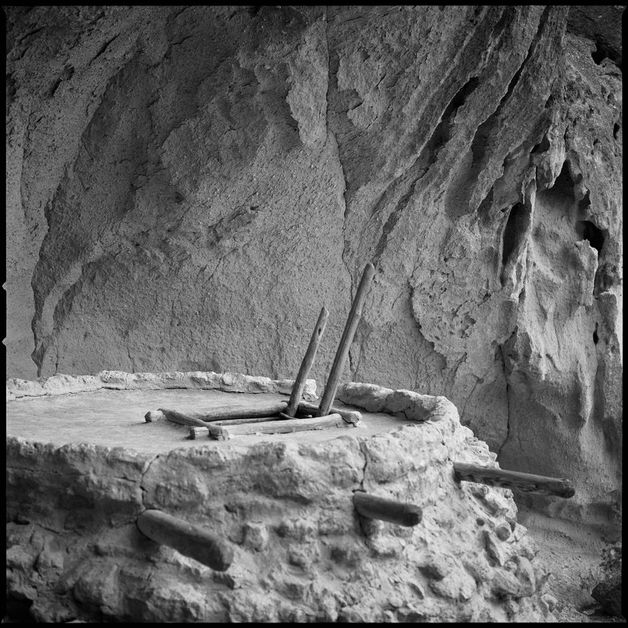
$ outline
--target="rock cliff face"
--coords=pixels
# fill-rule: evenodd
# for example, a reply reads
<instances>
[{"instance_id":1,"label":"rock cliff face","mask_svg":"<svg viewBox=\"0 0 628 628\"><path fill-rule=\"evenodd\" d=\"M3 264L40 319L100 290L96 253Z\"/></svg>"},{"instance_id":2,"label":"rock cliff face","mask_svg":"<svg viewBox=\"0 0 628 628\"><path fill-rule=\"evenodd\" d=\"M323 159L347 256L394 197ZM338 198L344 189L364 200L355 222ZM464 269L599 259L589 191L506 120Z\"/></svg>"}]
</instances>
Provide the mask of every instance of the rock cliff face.
<instances>
[{"instance_id":1,"label":"rock cliff face","mask_svg":"<svg viewBox=\"0 0 628 628\"><path fill-rule=\"evenodd\" d=\"M332 313L312 376L323 385L364 263L374 261L377 272L351 352L349 379L449 397L459 408L463 420L498 454L503 467L573 478L579 492L563 515L591 520L612 516L620 500L621 430L621 44L617 34L622 8L552 6L136 7L7 7L7 230L8 376L30 378L58 373L95 374L103 369L241 371L277 378L294 377L321 304Z\"/></svg>"}]
</instances>

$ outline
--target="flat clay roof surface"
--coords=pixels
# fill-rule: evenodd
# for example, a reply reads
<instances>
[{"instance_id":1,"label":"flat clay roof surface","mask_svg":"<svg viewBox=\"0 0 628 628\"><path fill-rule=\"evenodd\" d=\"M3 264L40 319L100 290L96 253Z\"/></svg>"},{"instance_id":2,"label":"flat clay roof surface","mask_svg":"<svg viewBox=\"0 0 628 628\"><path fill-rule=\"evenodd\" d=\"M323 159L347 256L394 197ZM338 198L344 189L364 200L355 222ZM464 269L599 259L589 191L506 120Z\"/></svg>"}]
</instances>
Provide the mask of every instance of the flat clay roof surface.
<instances>
[{"instance_id":1,"label":"flat clay roof surface","mask_svg":"<svg viewBox=\"0 0 628 628\"><path fill-rule=\"evenodd\" d=\"M60 445L82 442L109 447L125 447L139 451L158 453L184 447L196 447L209 444L218 447L232 445L250 445L264 441L284 441L288 439L306 443L315 443L347 435L364 436L392 430L401 426L416 423L381 413L369 413L336 401L334 406L359 410L363 417L360 427L335 428L280 434L237 435L226 441L218 441L205 437L195 440L188 439L189 428L163 419L155 422L145 422L146 411L166 408L186 413L200 413L213 407L227 405L236 407L243 402L259 400L289 400L288 396L275 393L237 393L212 390L174 389L144 390L104 390L24 398L7 401L7 435L20 437L32 441Z\"/></svg>"}]
</instances>

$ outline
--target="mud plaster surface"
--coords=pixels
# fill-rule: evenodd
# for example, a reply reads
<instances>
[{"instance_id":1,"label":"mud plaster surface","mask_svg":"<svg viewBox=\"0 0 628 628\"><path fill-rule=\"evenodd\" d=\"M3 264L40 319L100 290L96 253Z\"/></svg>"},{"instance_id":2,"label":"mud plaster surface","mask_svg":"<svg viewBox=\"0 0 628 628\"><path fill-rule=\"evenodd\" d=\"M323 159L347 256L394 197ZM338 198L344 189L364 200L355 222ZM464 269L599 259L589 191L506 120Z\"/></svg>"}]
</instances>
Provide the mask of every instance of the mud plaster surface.
<instances>
[{"instance_id":1,"label":"mud plaster surface","mask_svg":"<svg viewBox=\"0 0 628 628\"><path fill-rule=\"evenodd\" d=\"M208 439L193 440L187 439L189 428L164 420L148 423L144 420L145 412L163 407L184 412L198 412L225 405L236 408L248 403L264 400L288 400L288 396L279 394L232 393L210 390L133 390L129 391L107 390L7 401L7 435L60 445L83 442L110 447L123 447L149 453L160 453L178 448L211 444L219 448L250 445L262 441L279 441L294 440L307 443L316 443L350 434L364 436L386 431L413 423L381 413L363 413L362 425L355 428L333 428L286 434L242 435L233 437L227 442ZM351 407L336 402L337 407Z\"/></svg>"}]
</instances>

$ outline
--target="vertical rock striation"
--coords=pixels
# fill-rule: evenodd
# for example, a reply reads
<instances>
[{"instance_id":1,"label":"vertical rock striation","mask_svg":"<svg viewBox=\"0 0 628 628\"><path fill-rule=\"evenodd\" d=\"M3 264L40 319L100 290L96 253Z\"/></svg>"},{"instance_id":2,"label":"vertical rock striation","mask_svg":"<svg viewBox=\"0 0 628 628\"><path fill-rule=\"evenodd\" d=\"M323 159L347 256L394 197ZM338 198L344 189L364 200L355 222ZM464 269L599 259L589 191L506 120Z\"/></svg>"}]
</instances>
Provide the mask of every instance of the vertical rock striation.
<instances>
[{"instance_id":1,"label":"vertical rock striation","mask_svg":"<svg viewBox=\"0 0 628 628\"><path fill-rule=\"evenodd\" d=\"M612 28L620 22L621 8L549 6L361 6L7 7L7 211L8 375L27 378L113 369L132 371L235 371L293 378L320 305L330 308L329 325L312 375L323 383L364 263L373 260L378 270L350 356L347 378L449 397L460 409L462 419L498 453L505 468L572 477L579 491L565 516L595 520L612 516L620 502L621 432L621 41Z\"/></svg>"}]
</instances>

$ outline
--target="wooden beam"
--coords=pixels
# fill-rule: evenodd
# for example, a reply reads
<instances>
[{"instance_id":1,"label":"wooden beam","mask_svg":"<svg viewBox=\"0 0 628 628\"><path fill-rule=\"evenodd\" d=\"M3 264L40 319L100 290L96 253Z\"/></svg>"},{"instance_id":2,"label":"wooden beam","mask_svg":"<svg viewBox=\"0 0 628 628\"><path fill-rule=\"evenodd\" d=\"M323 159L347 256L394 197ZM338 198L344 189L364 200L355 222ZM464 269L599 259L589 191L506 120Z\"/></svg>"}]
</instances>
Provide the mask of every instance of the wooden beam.
<instances>
[{"instance_id":1,"label":"wooden beam","mask_svg":"<svg viewBox=\"0 0 628 628\"><path fill-rule=\"evenodd\" d=\"M354 425L359 424L362 419L362 415L360 412L356 411L341 409L333 405L330 409L331 414L332 413L340 414L345 421ZM319 410L318 406L310 402L302 401L298 404L297 415L307 415L316 416Z\"/></svg>"},{"instance_id":2,"label":"wooden beam","mask_svg":"<svg viewBox=\"0 0 628 628\"><path fill-rule=\"evenodd\" d=\"M188 434L189 439L196 440L205 437L206 439L209 435L209 431L207 427L200 427L190 426Z\"/></svg>"},{"instance_id":3,"label":"wooden beam","mask_svg":"<svg viewBox=\"0 0 628 628\"><path fill-rule=\"evenodd\" d=\"M525 473L496 468L485 467L478 465L459 462L454 462L454 476L457 481L463 480L522 491L569 498L574 496L575 490L570 480L565 479Z\"/></svg>"},{"instance_id":4,"label":"wooden beam","mask_svg":"<svg viewBox=\"0 0 628 628\"><path fill-rule=\"evenodd\" d=\"M218 426L225 426L225 427L237 425L246 425L265 422L269 422L272 417L254 417L250 418L231 419L212 422L211 425Z\"/></svg>"},{"instance_id":5,"label":"wooden beam","mask_svg":"<svg viewBox=\"0 0 628 628\"><path fill-rule=\"evenodd\" d=\"M317 430L329 428L347 428L352 426L344 421L339 414L332 414L324 416L307 419L299 419L271 421L254 425L240 425L222 429L227 429L230 436L247 435L259 433L266 434L290 433L295 432Z\"/></svg>"},{"instance_id":6,"label":"wooden beam","mask_svg":"<svg viewBox=\"0 0 628 628\"><path fill-rule=\"evenodd\" d=\"M318 414L321 416L329 414L332 405L334 400L341 375L348 356L350 347L359 321L367 292L375 272L374 267L372 263L368 263L365 268L348 316L345 326L325 387L323 396L320 403Z\"/></svg>"},{"instance_id":7,"label":"wooden beam","mask_svg":"<svg viewBox=\"0 0 628 628\"><path fill-rule=\"evenodd\" d=\"M292 388L291 395L285 414L289 417L294 417L296 413L298 404L301 399L306 382L307 377L314 361L319 344L326 325L329 313L327 309L323 306L320 313L296 378Z\"/></svg>"},{"instance_id":8,"label":"wooden beam","mask_svg":"<svg viewBox=\"0 0 628 628\"><path fill-rule=\"evenodd\" d=\"M212 422L233 419L259 418L275 416L286 409L288 402L284 400L269 400L238 400L235 405L226 405L218 406L199 412L195 412L192 416L206 422Z\"/></svg>"},{"instance_id":9,"label":"wooden beam","mask_svg":"<svg viewBox=\"0 0 628 628\"><path fill-rule=\"evenodd\" d=\"M190 426L189 431L189 438L194 440L204 437L208 437L210 432L210 428L216 427L221 428L236 425L246 425L263 422L268 423L268 417L258 417L256 418L235 419L223 420L205 424L205 426ZM223 430L220 434L224 434L225 438L215 439L220 440L228 439L228 432Z\"/></svg>"},{"instance_id":10,"label":"wooden beam","mask_svg":"<svg viewBox=\"0 0 628 628\"><path fill-rule=\"evenodd\" d=\"M141 513L137 519L137 526L142 534L157 543L174 548L179 552L204 564L217 571L226 571L233 561L234 553L230 544L200 527L155 509L149 509Z\"/></svg>"},{"instance_id":11,"label":"wooden beam","mask_svg":"<svg viewBox=\"0 0 628 628\"><path fill-rule=\"evenodd\" d=\"M229 438L232 436L259 434L277 434L317 430L329 428L346 428L354 426L344 420L340 414L333 413L322 417L290 419L261 422L253 424L249 424L249 422L218 428L224 430L225 438ZM196 439L201 438L207 435L207 431L202 427L190 426L189 439ZM207 427L212 424L206 424Z\"/></svg>"},{"instance_id":12,"label":"wooden beam","mask_svg":"<svg viewBox=\"0 0 628 628\"><path fill-rule=\"evenodd\" d=\"M353 503L356 510L360 515L372 519L377 519L392 522L403 526L410 527L418 524L422 518L422 510L419 506L376 496L360 491L356 491L353 495Z\"/></svg>"},{"instance_id":13,"label":"wooden beam","mask_svg":"<svg viewBox=\"0 0 628 628\"><path fill-rule=\"evenodd\" d=\"M201 420L196 417L172 410L160 408L158 411L163 413L163 414L168 421L182 425L207 428L210 437L217 440L225 440L229 437L225 429L221 427L212 425Z\"/></svg>"},{"instance_id":14,"label":"wooden beam","mask_svg":"<svg viewBox=\"0 0 628 628\"><path fill-rule=\"evenodd\" d=\"M160 420L165 419L165 415L161 411L157 410L153 410L147 412L144 417L145 418L145 422L156 422Z\"/></svg>"}]
</instances>

